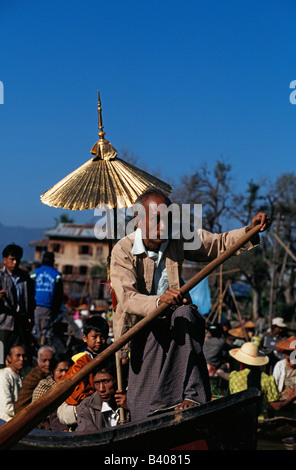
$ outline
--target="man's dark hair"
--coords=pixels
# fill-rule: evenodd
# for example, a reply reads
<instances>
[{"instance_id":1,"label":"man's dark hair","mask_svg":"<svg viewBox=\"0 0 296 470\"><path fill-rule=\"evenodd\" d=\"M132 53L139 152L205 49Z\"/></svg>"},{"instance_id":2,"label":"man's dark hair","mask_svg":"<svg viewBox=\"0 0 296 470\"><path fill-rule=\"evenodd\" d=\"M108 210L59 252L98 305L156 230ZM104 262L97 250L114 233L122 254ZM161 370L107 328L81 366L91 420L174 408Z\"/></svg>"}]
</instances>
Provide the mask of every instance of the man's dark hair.
<instances>
[{"instance_id":1,"label":"man's dark hair","mask_svg":"<svg viewBox=\"0 0 296 470\"><path fill-rule=\"evenodd\" d=\"M53 266L54 262L54 253L52 252L48 252L48 251L44 253L42 260L42 265Z\"/></svg>"},{"instance_id":2,"label":"man's dark hair","mask_svg":"<svg viewBox=\"0 0 296 470\"><path fill-rule=\"evenodd\" d=\"M51 365L53 372L61 362L65 362L69 364L69 366L70 368L73 363L73 362L66 353L62 353L53 357Z\"/></svg>"},{"instance_id":3,"label":"man's dark hair","mask_svg":"<svg viewBox=\"0 0 296 470\"><path fill-rule=\"evenodd\" d=\"M221 337L223 333L223 329L222 325L218 324L214 324L209 327L209 331L210 331L212 337L220 338Z\"/></svg>"},{"instance_id":4,"label":"man's dark hair","mask_svg":"<svg viewBox=\"0 0 296 470\"><path fill-rule=\"evenodd\" d=\"M25 345L21 343L14 343L10 348L7 354L7 355L11 356L14 348L18 347L22 347L24 350L26 355L26 353L27 353Z\"/></svg>"},{"instance_id":5,"label":"man's dark hair","mask_svg":"<svg viewBox=\"0 0 296 470\"><path fill-rule=\"evenodd\" d=\"M23 255L23 248L13 243L8 245L3 249L2 254L3 258L7 258L9 256L13 256L18 259L21 260L21 259Z\"/></svg>"},{"instance_id":6,"label":"man's dark hair","mask_svg":"<svg viewBox=\"0 0 296 470\"><path fill-rule=\"evenodd\" d=\"M106 320L100 316L98 315L93 315L93 316L86 318L84 322L83 330L83 334L86 336L91 332L89 331L94 330L101 333L107 338L109 333L109 326Z\"/></svg>"},{"instance_id":7,"label":"man's dark hair","mask_svg":"<svg viewBox=\"0 0 296 470\"><path fill-rule=\"evenodd\" d=\"M143 206L146 202L150 196L158 196L163 198L167 206L169 206L172 204L170 199L166 193L160 189L156 187L152 186L150 186L138 197L134 204L134 211L133 218L135 218L139 215L140 215L138 210L137 209L139 205ZM169 217L171 217L171 213L170 212Z\"/></svg>"},{"instance_id":8,"label":"man's dark hair","mask_svg":"<svg viewBox=\"0 0 296 470\"><path fill-rule=\"evenodd\" d=\"M154 195L158 196L163 197L167 204L167 205L171 205L171 201L167 194L165 192L158 188L153 186L150 186L139 196L135 202L135 204L144 204L146 201L151 195L156 196Z\"/></svg>"},{"instance_id":9,"label":"man's dark hair","mask_svg":"<svg viewBox=\"0 0 296 470\"><path fill-rule=\"evenodd\" d=\"M116 381L117 379L117 374L116 365L116 361L114 356L111 356L111 357L107 359L97 366L94 370L92 374L93 374L93 378L97 373L109 373Z\"/></svg>"}]
</instances>

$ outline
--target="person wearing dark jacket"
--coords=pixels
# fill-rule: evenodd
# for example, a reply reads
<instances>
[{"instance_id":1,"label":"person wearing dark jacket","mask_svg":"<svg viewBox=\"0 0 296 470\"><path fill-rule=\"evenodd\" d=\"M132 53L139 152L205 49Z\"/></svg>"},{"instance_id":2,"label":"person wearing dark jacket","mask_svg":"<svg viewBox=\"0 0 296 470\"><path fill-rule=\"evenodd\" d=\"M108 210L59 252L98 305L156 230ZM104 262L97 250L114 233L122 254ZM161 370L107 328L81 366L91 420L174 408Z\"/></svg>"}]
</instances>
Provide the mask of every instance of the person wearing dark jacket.
<instances>
[{"instance_id":1,"label":"person wearing dark jacket","mask_svg":"<svg viewBox=\"0 0 296 470\"><path fill-rule=\"evenodd\" d=\"M85 433L93 432L120 424L120 420L119 407L124 408L125 420L129 421L129 415L126 403L126 396L122 390L117 390L116 367L115 363L112 359L100 365L93 373L94 379L94 386L96 391L90 396L84 399L77 407L77 425L76 432Z\"/></svg>"},{"instance_id":2,"label":"person wearing dark jacket","mask_svg":"<svg viewBox=\"0 0 296 470\"><path fill-rule=\"evenodd\" d=\"M14 244L10 244L4 248L2 253L4 266L0 273L0 340L4 346L4 358L7 355L12 345L17 343L21 343L25 345L28 352L30 351L30 336L34 321L35 296L34 285L30 277L29 273L19 267L23 253L22 247ZM4 364L0 364L0 368L4 368Z\"/></svg>"}]
</instances>

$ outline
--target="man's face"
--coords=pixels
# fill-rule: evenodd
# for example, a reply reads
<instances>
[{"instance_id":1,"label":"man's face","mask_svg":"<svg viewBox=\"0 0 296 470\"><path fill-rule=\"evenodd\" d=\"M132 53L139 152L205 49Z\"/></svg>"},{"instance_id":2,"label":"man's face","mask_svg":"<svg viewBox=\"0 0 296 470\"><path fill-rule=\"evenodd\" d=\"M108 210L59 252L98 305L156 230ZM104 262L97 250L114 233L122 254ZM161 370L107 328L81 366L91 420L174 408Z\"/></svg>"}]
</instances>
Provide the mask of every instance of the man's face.
<instances>
[{"instance_id":1,"label":"man's face","mask_svg":"<svg viewBox=\"0 0 296 470\"><path fill-rule=\"evenodd\" d=\"M52 369L52 365L53 355L52 351L45 349L41 354L38 363L39 366L44 373L48 374L50 373Z\"/></svg>"},{"instance_id":2,"label":"man's face","mask_svg":"<svg viewBox=\"0 0 296 470\"><path fill-rule=\"evenodd\" d=\"M274 333L277 335L281 335L282 333L282 328L276 325L274 327Z\"/></svg>"},{"instance_id":3,"label":"man's face","mask_svg":"<svg viewBox=\"0 0 296 470\"><path fill-rule=\"evenodd\" d=\"M143 238L143 242L147 249L153 251L158 251L162 243L168 238L169 226L169 212L166 200L161 195L150 195L143 205L146 214L139 213L136 221L137 223L137 227L142 230Z\"/></svg>"},{"instance_id":4,"label":"man's face","mask_svg":"<svg viewBox=\"0 0 296 470\"><path fill-rule=\"evenodd\" d=\"M87 336L83 334L83 341L88 344L87 345L88 349L97 354L102 351L106 343L106 338L102 333L97 331L93 329L89 332Z\"/></svg>"},{"instance_id":5,"label":"man's face","mask_svg":"<svg viewBox=\"0 0 296 470\"><path fill-rule=\"evenodd\" d=\"M26 356L24 348L20 346L17 346L13 348L11 353L8 357L9 366L15 373L19 374L22 370L24 367L26 359Z\"/></svg>"},{"instance_id":6,"label":"man's face","mask_svg":"<svg viewBox=\"0 0 296 470\"><path fill-rule=\"evenodd\" d=\"M292 351L284 351L283 354L284 357L292 369L296 369L296 364L294 360L295 358L295 352L291 350Z\"/></svg>"},{"instance_id":7,"label":"man's face","mask_svg":"<svg viewBox=\"0 0 296 470\"><path fill-rule=\"evenodd\" d=\"M116 392L116 379L107 372L98 372L94 377L94 385L97 392L102 400L103 401L109 402L113 399Z\"/></svg>"},{"instance_id":8,"label":"man's face","mask_svg":"<svg viewBox=\"0 0 296 470\"><path fill-rule=\"evenodd\" d=\"M5 258L3 258L3 262L6 268L9 272L14 273L17 269L18 268L20 263L20 259L12 255L9 255Z\"/></svg>"}]
</instances>

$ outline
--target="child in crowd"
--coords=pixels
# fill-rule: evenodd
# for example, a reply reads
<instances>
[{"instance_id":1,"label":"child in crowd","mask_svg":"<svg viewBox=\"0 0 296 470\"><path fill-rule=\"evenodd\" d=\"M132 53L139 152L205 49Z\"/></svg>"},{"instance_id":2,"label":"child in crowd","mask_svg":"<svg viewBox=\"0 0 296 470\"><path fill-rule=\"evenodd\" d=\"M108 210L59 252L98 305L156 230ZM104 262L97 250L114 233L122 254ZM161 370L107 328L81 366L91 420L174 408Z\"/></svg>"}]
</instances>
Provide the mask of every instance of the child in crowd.
<instances>
[{"instance_id":1,"label":"child in crowd","mask_svg":"<svg viewBox=\"0 0 296 470\"><path fill-rule=\"evenodd\" d=\"M94 315L85 319L83 333L83 340L85 344L85 349L81 352L72 357L74 363L66 374L62 378L61 380L70 378L85 365L103 351L108 345L108 341L109 327L107 322L101 317L97 315ZM62 405L58 408L57 413L59 419L63 424L72 425L76 425L77 417L76 412L76 408L83 399L93 394L95 390L93 378L93 374L91 373L77 385L71 394Z\"/></svg>"}]
</instances>

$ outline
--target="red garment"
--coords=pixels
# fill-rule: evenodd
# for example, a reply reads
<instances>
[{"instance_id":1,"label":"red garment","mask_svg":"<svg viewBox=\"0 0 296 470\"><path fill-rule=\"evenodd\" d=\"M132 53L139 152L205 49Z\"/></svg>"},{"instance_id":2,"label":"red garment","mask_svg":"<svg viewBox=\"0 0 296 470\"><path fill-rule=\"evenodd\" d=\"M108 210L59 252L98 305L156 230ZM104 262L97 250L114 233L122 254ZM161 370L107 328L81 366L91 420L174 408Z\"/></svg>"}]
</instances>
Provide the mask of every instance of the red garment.
<instances>
[{"instance_id":1,"label":"red garment","mask_svg":"<svg viewBox=\"0 0 296 470\"><path fill-rule=\"evenodd\" d=\"M67 404L72 405L77 405L85 398L89 396L95 392L93 377L92 373L91 373L83 379L75 388L70 396L65 400ZM69 379L85 365L92 360L89 354L85 353L79 357L64 376L59 380Z\"/></svg>"}]
</instances>

